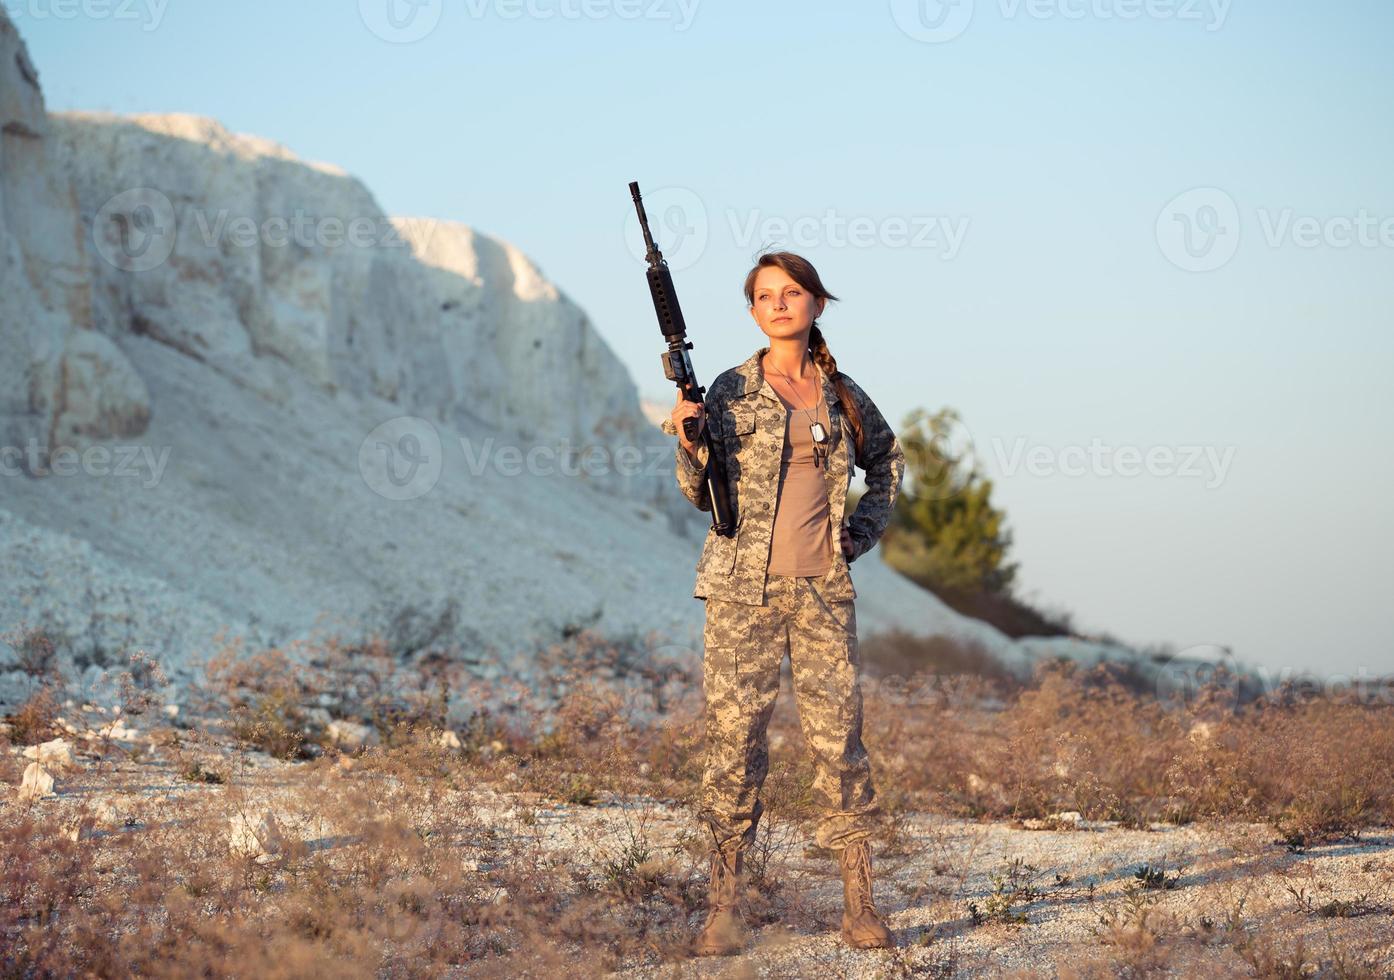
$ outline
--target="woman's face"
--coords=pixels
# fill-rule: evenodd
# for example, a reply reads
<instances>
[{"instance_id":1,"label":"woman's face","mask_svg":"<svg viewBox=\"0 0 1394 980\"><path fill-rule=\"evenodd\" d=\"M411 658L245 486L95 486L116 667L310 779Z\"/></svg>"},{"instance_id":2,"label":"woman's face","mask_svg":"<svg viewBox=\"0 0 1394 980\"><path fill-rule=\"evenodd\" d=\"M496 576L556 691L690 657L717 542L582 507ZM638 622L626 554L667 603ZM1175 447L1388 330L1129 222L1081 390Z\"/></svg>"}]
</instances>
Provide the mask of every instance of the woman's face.
<instances>
[{"instance_id":1,"label":"woman's face","mask_svg":"<svg viewBox=\"0 0 1394 980\"><path fill-rule=\"evenodd\" d=\"M821 314L825 305L824 299L814 297L778 266L769 266L759 269L753 291L753 301L750 312L763 332L772 339L788 339L808 335L813 319Z\"/></svg>"}]
</instances>

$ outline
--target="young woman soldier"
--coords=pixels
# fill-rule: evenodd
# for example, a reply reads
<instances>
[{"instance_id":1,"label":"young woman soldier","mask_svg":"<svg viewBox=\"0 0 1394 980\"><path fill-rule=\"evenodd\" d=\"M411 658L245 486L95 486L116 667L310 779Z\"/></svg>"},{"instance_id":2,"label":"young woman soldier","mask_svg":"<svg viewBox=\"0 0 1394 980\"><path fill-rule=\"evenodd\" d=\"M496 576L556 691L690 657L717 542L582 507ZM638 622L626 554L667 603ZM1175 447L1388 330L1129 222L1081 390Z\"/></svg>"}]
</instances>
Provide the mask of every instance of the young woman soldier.
<instances>
[{"instance_id":1,"label":"young woman soldier","mask_svg":"<svg viewBox=\"0 0 1394 980\"><path fill-rule=\"evenodd\" d=\"M748 936L737 906L745 851L753 841L762 809L759 794L768 769L767 726L774 707L784 653L789 653L801 725L816 762L815 793L823 811L816 829L816 842L836 852L844 884L843 939L859 949L895 945L873 901L868 839L881 815L861 734L863 702L858 680L860 662L849 564L875 544L886 528L906 465L898 440L870 398L838 367L816 322L831 295L808 260L787 251L762 255L743 284L750 313L769 341L742 364L715 377L702 405L679 399L662 429L678 438L676 476L683 494L702 511L712 507L702 479L706 445L686 440L682 421L691 416L710 428L714 450L723 455L737 528L731 538L709 531L699 562L694 597L705 599L704 672L706 747L700 815L713 837L708 915L694 945L699 954L729 954L740 950ZM849 520L843 518L853 462L863 467L867 489Z\"/></svg>"}]
</instances>

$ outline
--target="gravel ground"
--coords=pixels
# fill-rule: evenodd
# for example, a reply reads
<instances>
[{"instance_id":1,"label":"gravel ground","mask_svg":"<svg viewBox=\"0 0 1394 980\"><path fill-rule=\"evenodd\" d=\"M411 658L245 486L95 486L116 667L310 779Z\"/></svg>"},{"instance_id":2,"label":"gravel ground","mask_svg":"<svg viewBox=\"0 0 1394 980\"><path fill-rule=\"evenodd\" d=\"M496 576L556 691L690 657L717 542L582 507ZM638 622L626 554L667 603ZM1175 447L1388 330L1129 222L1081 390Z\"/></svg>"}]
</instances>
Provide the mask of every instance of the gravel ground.
<instances>
[{"instance_id":1,"label":"gravel ground","mask_svg":"<svg viewBox=\"0 0 1394 980\"><path fill-rule=\"evenodd\" d=\"M1265 826L1247 823L1156 825L1144 830L1065 817L1051 829L1030 829L1020 822L974 821L919 811L909 815L895 841L876 850L876 895L899 944L894 951L854 951L840 944L841 887L832 858L808 852L805 837L792 831L778 867L783 884L770 900L771 921L755 927L747 951L736 957L625 963L617 975L629 977L728 976L1114 976L1131 963L1137 976L1257 976L1236 950L1246 939L1281 956L1304 940L1312 968L1299 974L1338 976L1337 953L1374 965L1374 972L1344 974L1394 977L1394 828L1369 829L1358 838L1291 853ZM36 808L66 824L84 810L107 814L83 839L170 829L196 813L274 810L285 833L319 851L350 853L360 844L325 799L356 782L385 778L352 764L311 768L249 753L233 787L186 782L165 750L150 746L137 761L95 763L78 736L71 770L55 766L55 794L32 802L22 801L11 779L0 797L0 826L10 828L18 815ZM594 805L570 805L514 788L506 780L496 785L456 786L431 795L428 812L411 809L411 821L458 834L465 867L487 870L501 843L522 838L569 870L599 876L606 860L637 839L689 869L696 866L682 839L698 830L689 811L670 800L601 795ZM384 816L400 813L406 799L389 777L374 793ZM1319 908L1335 900L1360 901L1360 916L1322 916ZM1135 874L1145 864L1161 871L1164 887L1142 889ZM1009 885L1013 867L1020 893L1004 910L993 902ZM1105 919L1133 925L1110 940ZM478 846L480 826L493 828L487 845ZM28 763L22 756L7 760L12 774ZM1305 912L1290 888L1311 897ZM693 912L688 929L700 926L701 912ZM1145 908L1145 928L1137 928L1137 911Z\"/></svg>"}]
</instances>

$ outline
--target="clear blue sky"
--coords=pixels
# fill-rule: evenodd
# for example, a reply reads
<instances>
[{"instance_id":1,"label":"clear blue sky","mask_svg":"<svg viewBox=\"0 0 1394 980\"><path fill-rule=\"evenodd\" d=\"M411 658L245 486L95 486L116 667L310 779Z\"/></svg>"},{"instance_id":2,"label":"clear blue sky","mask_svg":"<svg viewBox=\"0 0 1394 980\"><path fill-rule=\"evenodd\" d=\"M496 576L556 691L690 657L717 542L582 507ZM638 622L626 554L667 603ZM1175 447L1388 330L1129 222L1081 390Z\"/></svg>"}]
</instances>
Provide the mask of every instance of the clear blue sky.
<instances>
[{"instance_id":1,"label":"clear blue sky","mask_svg":"<svg viewBox=\"0 0 1394 980\"><path fill-rule=\"evenodd\" d=\"M1078 625L1135 643L1224 644L1249 662L1330 672L1394 671L1393 462L1394 344L1394 4L1376 0L1315 5L1287 0L1005 0L882 4L640 0L428 0L401 28L425 36L394 44L385 0L284 2L5 0L38 65L50 108L196 112L284 143L305 158L336 162L366 182L388 213L457 219L519 245L591 316L648 396L672 400L656 359L661 346L639 265L624 238L632 178L657 201L687 201L684 223L695 229L676 275L703 381L745 358L762 340L738 290L755 251L778 240L780 220L814 219L806 237L781 241L812 259L841 301L824 317L829 346L894 424L914 407L959 409L1010 520L1025 593L1040 604L1072 610ZM1059 473L1062 449L1199 447L1229 461L1223 475L1204 459L1122 476L1109 455L1080 475ZM1010 470L994 449L1021 443L1047 455L1044 471ZM830 239L855 218L869 228L869 245ZM953 251L921 234L945 226L963 234ZM1363 239L1342 232L1363 215L1369 228ZM678 242L665 219L659 243Z\"/></svg>"}]
</instances>

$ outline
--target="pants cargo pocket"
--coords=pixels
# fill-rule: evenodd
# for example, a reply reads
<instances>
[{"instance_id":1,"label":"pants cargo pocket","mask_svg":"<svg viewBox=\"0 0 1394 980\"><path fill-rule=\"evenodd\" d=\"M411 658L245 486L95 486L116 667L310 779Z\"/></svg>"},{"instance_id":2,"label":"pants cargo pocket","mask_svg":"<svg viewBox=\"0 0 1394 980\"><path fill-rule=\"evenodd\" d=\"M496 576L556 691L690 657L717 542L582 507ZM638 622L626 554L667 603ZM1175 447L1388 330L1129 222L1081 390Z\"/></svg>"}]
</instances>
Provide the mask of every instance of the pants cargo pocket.
<instances>
[{"instance_id":1,"label":"pants cargo pocket","mask_svg":"<svg viewBox=\"0 0 1394 980\"><path fill-rule=\"evenodd\" d=\"M830 602L823 597L818 585L819 580L815 577L808 577L805 581L817 608L828 624L843 634L846 650L845 660L850 663L857 663L859 659L857 642L854 600L838 600Z\"/></svg>"}]
</instances>

